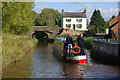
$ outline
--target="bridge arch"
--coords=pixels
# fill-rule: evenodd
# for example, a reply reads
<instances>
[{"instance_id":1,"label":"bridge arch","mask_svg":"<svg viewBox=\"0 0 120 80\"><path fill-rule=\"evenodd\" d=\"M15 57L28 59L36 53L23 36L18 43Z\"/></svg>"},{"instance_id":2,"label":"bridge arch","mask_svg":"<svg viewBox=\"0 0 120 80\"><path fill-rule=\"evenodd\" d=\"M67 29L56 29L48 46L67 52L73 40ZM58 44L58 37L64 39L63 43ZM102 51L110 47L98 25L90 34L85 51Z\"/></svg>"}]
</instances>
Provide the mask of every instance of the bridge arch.
<instances>
[{"instance_id":1,"label":"bridge arch","mask_svg":"<svg viewBox=\"0 0 120 80\"><path fill-rule=\"evenodd\" d=\"M34 31L34 34L33 32L32 37L34 37L40 41L40 40L47 39L49 38L47 33L46 33L43 31Z\"/></svg>"},{"instance_id":2,"label":"bridge arch","mask_svg":"<svg viewBox=\"0 0 120 80\"><path fill-rule=\"evenodd\" d=\"M48 35L48 37L52 37L58 35L58 34L61 29L61 28L56 27L52 27L42 26L33 26L34 33L36 31L42 31Z\"/></svg>"}]
</instances>

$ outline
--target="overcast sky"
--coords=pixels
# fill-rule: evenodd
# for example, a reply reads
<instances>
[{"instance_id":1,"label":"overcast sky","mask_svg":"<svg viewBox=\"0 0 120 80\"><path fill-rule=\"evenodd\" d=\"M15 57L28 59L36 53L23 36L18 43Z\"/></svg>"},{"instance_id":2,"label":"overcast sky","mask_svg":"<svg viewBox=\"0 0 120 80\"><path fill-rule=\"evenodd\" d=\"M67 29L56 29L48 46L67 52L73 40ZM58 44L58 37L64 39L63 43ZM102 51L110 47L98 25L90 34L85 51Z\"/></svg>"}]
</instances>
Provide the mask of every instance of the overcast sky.
<instances>
[{"instance_id":1,"label":"overcast sky","mask_svg":"<svg viewBox=\"0 0 120 80\"><path fill-rule=\"evenodd\" d=\"M45 8L52 8L59 11L60 12L61 12L63 8L65 12L83 12L85 8L87 11L87 17L90 22L90 20L91 16L94 10L95 9L99 9L101 13L101 14L106 22L107 21L113 16L111 15L113 15L117 16L118 14L118 2L36 2L34 3L35 5L34 11L37 13L41 13L41 11Z\"/></svg>"}]
</instances>

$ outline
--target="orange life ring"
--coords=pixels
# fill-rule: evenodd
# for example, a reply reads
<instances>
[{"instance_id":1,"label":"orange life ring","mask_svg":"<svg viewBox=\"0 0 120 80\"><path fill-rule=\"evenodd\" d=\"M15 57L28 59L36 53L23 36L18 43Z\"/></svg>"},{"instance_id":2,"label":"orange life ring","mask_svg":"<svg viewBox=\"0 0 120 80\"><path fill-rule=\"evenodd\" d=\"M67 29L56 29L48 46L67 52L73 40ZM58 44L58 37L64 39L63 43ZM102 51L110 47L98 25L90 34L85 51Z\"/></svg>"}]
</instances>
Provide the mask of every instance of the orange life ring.
<instances>
[{"instance_id":1,"label":"orange life ring","mask_svg":"<svg viewBox=\"0 0 120 80\"><path fill-rule=\"evenodd\" d=\"M74 46L72 50L74 54L79 54L81 50L80 51L80 47L76 46ZM78 48L79 50L77 52L73 49Z\"/></svg>"}]
</instances>

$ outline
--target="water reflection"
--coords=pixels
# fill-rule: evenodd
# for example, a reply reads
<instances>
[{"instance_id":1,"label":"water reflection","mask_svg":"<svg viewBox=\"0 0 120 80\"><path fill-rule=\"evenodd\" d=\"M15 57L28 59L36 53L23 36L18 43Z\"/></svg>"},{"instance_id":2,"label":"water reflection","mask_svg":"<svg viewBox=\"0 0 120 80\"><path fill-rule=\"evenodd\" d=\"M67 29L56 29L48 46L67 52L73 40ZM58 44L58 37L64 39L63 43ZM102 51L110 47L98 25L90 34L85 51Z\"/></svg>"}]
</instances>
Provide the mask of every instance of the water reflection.
<instances>
[{"instance_id":1,"label":"water reflection","mask_svg":"<svg viewBox=\"0 0 120 80\"><path fill-rule=\"evenodd\" d=\"M32 59L33 66L31 67L33 67L32 74L30 77L39 78L45 78L45 77L49 78L60 77L61 72L61 68L60 64L53 55L52 52L52 44L51 43L47 44L46 42L39 42L41 43L37 43L40 45L36 48L35 53L33 57L33 61Z\"/></svg>"},{"instance_id":2,"label":"water reflection","mask_svg":"<svg viewBox=\"0 0 120 80\"><path fill-rule=\"evenodd\" d=\"M30 50L32 51L28 53L30 54L25 55L24 58L16 63L13 63L6 68L7 69L2 70L2 77L5 78L22 78L29 77L31 74L31 69L32 71L31 66L34 65L30 62L32 62L33 54L33 50Z\"/></svg>"},{"instance_id":3,"label":"water reflection","mask_svg":"<svg viewBox=\"0 0 120 80\"><path fill-rule=\"evenodd\" d=\"M84 67L82 65L78 64L70 64L68 62L66 66L66 64L62 66L63 68L63 72L65 73L62 75L66 77L64 78L82 78L82 77L84 73Z\"/></svg>"}]
</instances>

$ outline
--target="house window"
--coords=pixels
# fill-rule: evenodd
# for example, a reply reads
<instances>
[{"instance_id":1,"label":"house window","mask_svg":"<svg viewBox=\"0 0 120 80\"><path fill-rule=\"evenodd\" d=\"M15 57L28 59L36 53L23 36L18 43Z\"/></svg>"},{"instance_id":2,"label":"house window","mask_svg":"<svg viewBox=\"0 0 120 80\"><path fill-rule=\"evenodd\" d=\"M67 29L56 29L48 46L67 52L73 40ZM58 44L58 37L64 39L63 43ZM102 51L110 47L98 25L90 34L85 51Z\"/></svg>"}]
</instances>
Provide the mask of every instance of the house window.
<instances>
[{"instance_id":1,"label":"house window","mask_svg":"<svg viewBox=\"0 0 120 80\"><path fill-rule=\"evenodd\" d=\"M75 26L79 29L83 28L82 27L82 24L78 24Z\"/></svg>"},{"instance_id":2,"label":"house window","mask_svg":"<svg viewBox=\"0 0 120 80\"><path fill-rule=\"evenodd\" d=\"M71 22L71 19L66 19L66 22Z\"/></svg>"},{"instance_id":3,"label":"house window","mask_svg":"<svg viewBox=\"0 0 120 80\"><path fill-rule=\"evenodd\" d=\"M82 22L82 19L76 19L77 22Z\"/></svg>"},{"instance_id":4,"label":"house window","mask_svg":"<svg viewBox=\"0 0 120 80\"><path fill-rule=\"evenodd\" d=\"M71 24L66 24L66 28L71 28Z\"/></svg>"}]
</instances>

